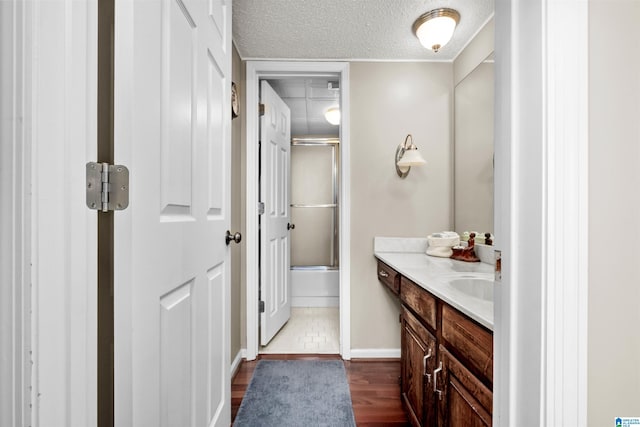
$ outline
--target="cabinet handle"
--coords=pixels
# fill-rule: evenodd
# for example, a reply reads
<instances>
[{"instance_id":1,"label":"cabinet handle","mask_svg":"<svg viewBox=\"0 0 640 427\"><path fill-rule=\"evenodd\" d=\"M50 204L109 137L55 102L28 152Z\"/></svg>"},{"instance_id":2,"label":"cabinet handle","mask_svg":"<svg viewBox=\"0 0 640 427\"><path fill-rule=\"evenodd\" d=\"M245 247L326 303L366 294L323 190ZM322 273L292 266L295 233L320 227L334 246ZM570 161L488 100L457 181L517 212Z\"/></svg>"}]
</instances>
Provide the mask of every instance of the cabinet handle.
<instances>
[{"instance_id":1,"label":"cabinet handle","mask_svg":"<svg viewBox=\"0 0 640 427\"><path fill-rule=\"evenodd\" d=\"M378 274L382 277L385 278L389 277L389 275L386 271L380 270Z\"/></svg>"},{"instance_id":2,"label":"cabinet handle","mask_svg":"<svg viewBox=\"0 0 640 427\"><path fill-rule=\"evenodd\" d=\"M432 355L432 351L429 347L428 354L424 356L423 361L423 376L424 374L427 378L427 383L430 383L431 379L431 374L427 373L427 361Z\"/></svg>"},{"instance_id":3,"label":"cabinet handle","mask_svg":"<svg viewBox=\"0 0 640 427\"><path fill-rule=\"evenodd\" d=\"M442 366L442 361L440 361L439 366L437 369L435 369L433 373L434 377L434 393L438 395L439 400L442 400L442 391L437 389L437 374L442 371L443 367Z\"/></svg>"}]
</instances>

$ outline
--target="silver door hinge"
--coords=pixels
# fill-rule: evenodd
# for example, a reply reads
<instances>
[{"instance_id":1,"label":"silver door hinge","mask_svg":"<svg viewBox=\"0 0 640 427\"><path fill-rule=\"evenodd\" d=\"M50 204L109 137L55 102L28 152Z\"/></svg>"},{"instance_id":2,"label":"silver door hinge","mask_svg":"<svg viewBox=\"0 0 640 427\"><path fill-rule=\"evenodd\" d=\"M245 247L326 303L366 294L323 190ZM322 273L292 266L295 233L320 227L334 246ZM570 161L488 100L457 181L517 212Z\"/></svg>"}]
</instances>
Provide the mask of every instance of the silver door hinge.
<instances>
[{"instance_id":1,"label":"silver door hinge","mask_svg":"<svg viewBox=\"0 0 640 427\"><path fill-rule=\"evenodd\" d=\"M265 305L264 301L259 301L259 313L264 313L265 311Z\"/></svg>"},{"instance_id":2,"label":"silver door hinge","mask_svg":"<svg viewBox=\"0 0 640 427\"><path fill-rule=\"evenodd\" d=\"M258 202L258 215L261 215L265 213L265 203L263 202Z\"/></svg>"},{"instance_id":3,"label":"silver door hinge","mask_svg":"<svg viewBox=\"0 0 640 427\"><path fill-rule=\"evenodd\" d=\"M90 162L86 164L86 204L91 209L100 210L103 212L127 209L129 202L129 170L124 165L110 165L107 163L100 163Z\"/></svg>"},{"instance_id":4,"label":"silver door hinge","mask_svg":"<svg viewBox=\"0 0 640 427\"><path fill-rule=\"evenodd\" d=\"M263 116L265 113L265 104L261 103L259 103L259 116Z\"/></svg>"}]
</instances>

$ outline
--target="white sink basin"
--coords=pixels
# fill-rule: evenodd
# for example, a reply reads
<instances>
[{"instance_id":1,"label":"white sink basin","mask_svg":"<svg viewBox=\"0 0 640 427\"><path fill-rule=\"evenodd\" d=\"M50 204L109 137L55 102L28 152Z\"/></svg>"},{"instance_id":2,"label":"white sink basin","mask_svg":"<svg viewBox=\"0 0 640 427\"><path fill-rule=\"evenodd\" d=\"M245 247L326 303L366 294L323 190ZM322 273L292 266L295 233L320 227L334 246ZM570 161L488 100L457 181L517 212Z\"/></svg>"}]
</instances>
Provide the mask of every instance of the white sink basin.
<instances>
[{"instance_id":1,"label":"white sink basin","mask_svg":"<svg viewBox=\"0 0 640 427\"><path fill-rule=\"evenodd\" d=\"M449 281L450 286L459 291L475 298L487 301L493 301L493 294L494 282L492 279L475 277L467 277L463 278L459 278Z\"/></svg>"}]
</instances>

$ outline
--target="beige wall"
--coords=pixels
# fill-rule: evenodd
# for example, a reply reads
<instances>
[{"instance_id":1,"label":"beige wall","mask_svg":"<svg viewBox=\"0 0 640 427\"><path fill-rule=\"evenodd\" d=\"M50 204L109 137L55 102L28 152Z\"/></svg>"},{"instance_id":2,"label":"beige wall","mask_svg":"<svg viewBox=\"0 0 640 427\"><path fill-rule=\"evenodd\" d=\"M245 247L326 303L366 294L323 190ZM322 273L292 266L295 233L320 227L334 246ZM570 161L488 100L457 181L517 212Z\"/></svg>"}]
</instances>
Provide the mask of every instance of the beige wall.
<instances>
[{"instance_id":1,"label":"beige wall","mask_svg":"<svg viewBox=\"0 0 640 427\"><path fill-rule=\"evenodd\" d=\"M451 131L453 72L451 63L377 63L357 62L350 65L351 133L350 148L351 170L351 349L398 349L400 345L398 316L399 306L395 298L377 280L375 260L373 254L373 236L390 236L425 237L432 232L450 228L452 183L451 172ZM426 166L413 168L406 179L400 179L395 173L394 158L396 149L409 132L427 162Z\"/></svg>"},{"instance_id":2,"label":"beige wall","mask_svg":"<svg viewBox=\"0 0 640 427\"><path fill-rule=\"evenodd\" d=\"M640 276L638 272L640 261L640 124L640 13L640 2L633 0L606 1L602 0L590 0L589 5L590 36L589 51L589 113L590 117L589 144L589 283L588 366L588 424L594 427L613 425L615 416L640 417Z\"/></svg>"},{"instance_id":3,"label":"beige wall","mask_svg":"<svg viewBox=\"0 0 640 427\"><path fill-rule=\"evenodd\" d=\"M492 17L485 25L474 38L456 58L453 65L454 85L456 85L466 77L471 71L494 51L495 23Z\"/></svg>"},{"instance_id":4,"label":"beige wall","mask_svg":"<svg viewBox=\"0 0 640 427\"><path fill-rule=\"evenodd\" d=\"M231 184L232 188L231 199L231 224L232 232L239 231L244 235L246 230L245 223L245 171L245 137L244 133L245 125L244 85L245 77L245 65L241 60L234 45L232 61L232 79L235 83L240 97L240 113L238 117L232 120L232 161ZM242 347L246 349L245 338L245 305L246 285L244 264L245 260L246 249L244 241L240 245L232 244L231 249L231 335L230 355L232 362Z\"/></svg>"}]
</instances>

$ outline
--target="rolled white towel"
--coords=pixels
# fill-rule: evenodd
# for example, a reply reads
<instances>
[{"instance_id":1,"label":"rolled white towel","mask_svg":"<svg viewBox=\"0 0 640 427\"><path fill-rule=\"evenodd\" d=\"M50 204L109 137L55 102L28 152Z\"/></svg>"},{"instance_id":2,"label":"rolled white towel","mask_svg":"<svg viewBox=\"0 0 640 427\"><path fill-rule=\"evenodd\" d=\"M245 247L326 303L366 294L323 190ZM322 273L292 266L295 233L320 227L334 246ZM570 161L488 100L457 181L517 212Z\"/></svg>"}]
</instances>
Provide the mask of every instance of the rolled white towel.
<instances>
[{"instance_id":1,"label":"rolled white towel","mask_svg":"<svg viewBox=\"0 0 640 427\"><path fill-rule=\"evenodd\" d=\"M430 248L441 247L449 249L453 246L460 244L460 238L458 234L454 232L440 232L438 233L434 233L428 236L427 239ZM434 255L437 256L446 256L444 255ZM426 252L429 254L429 251Z\"/></svg>"},{"instance_id":2,"label":"rolled white towel","mask_svg":"<svg viewBox=\"0 0 640 427\"><path fill-rule=\"evenodd\" d=\"M426 251L426 254L432 256L449 258L453 253L451 247L447 247L443 246L439 247L435 247L429 246Z\"/></svg>"}]
</instances>

